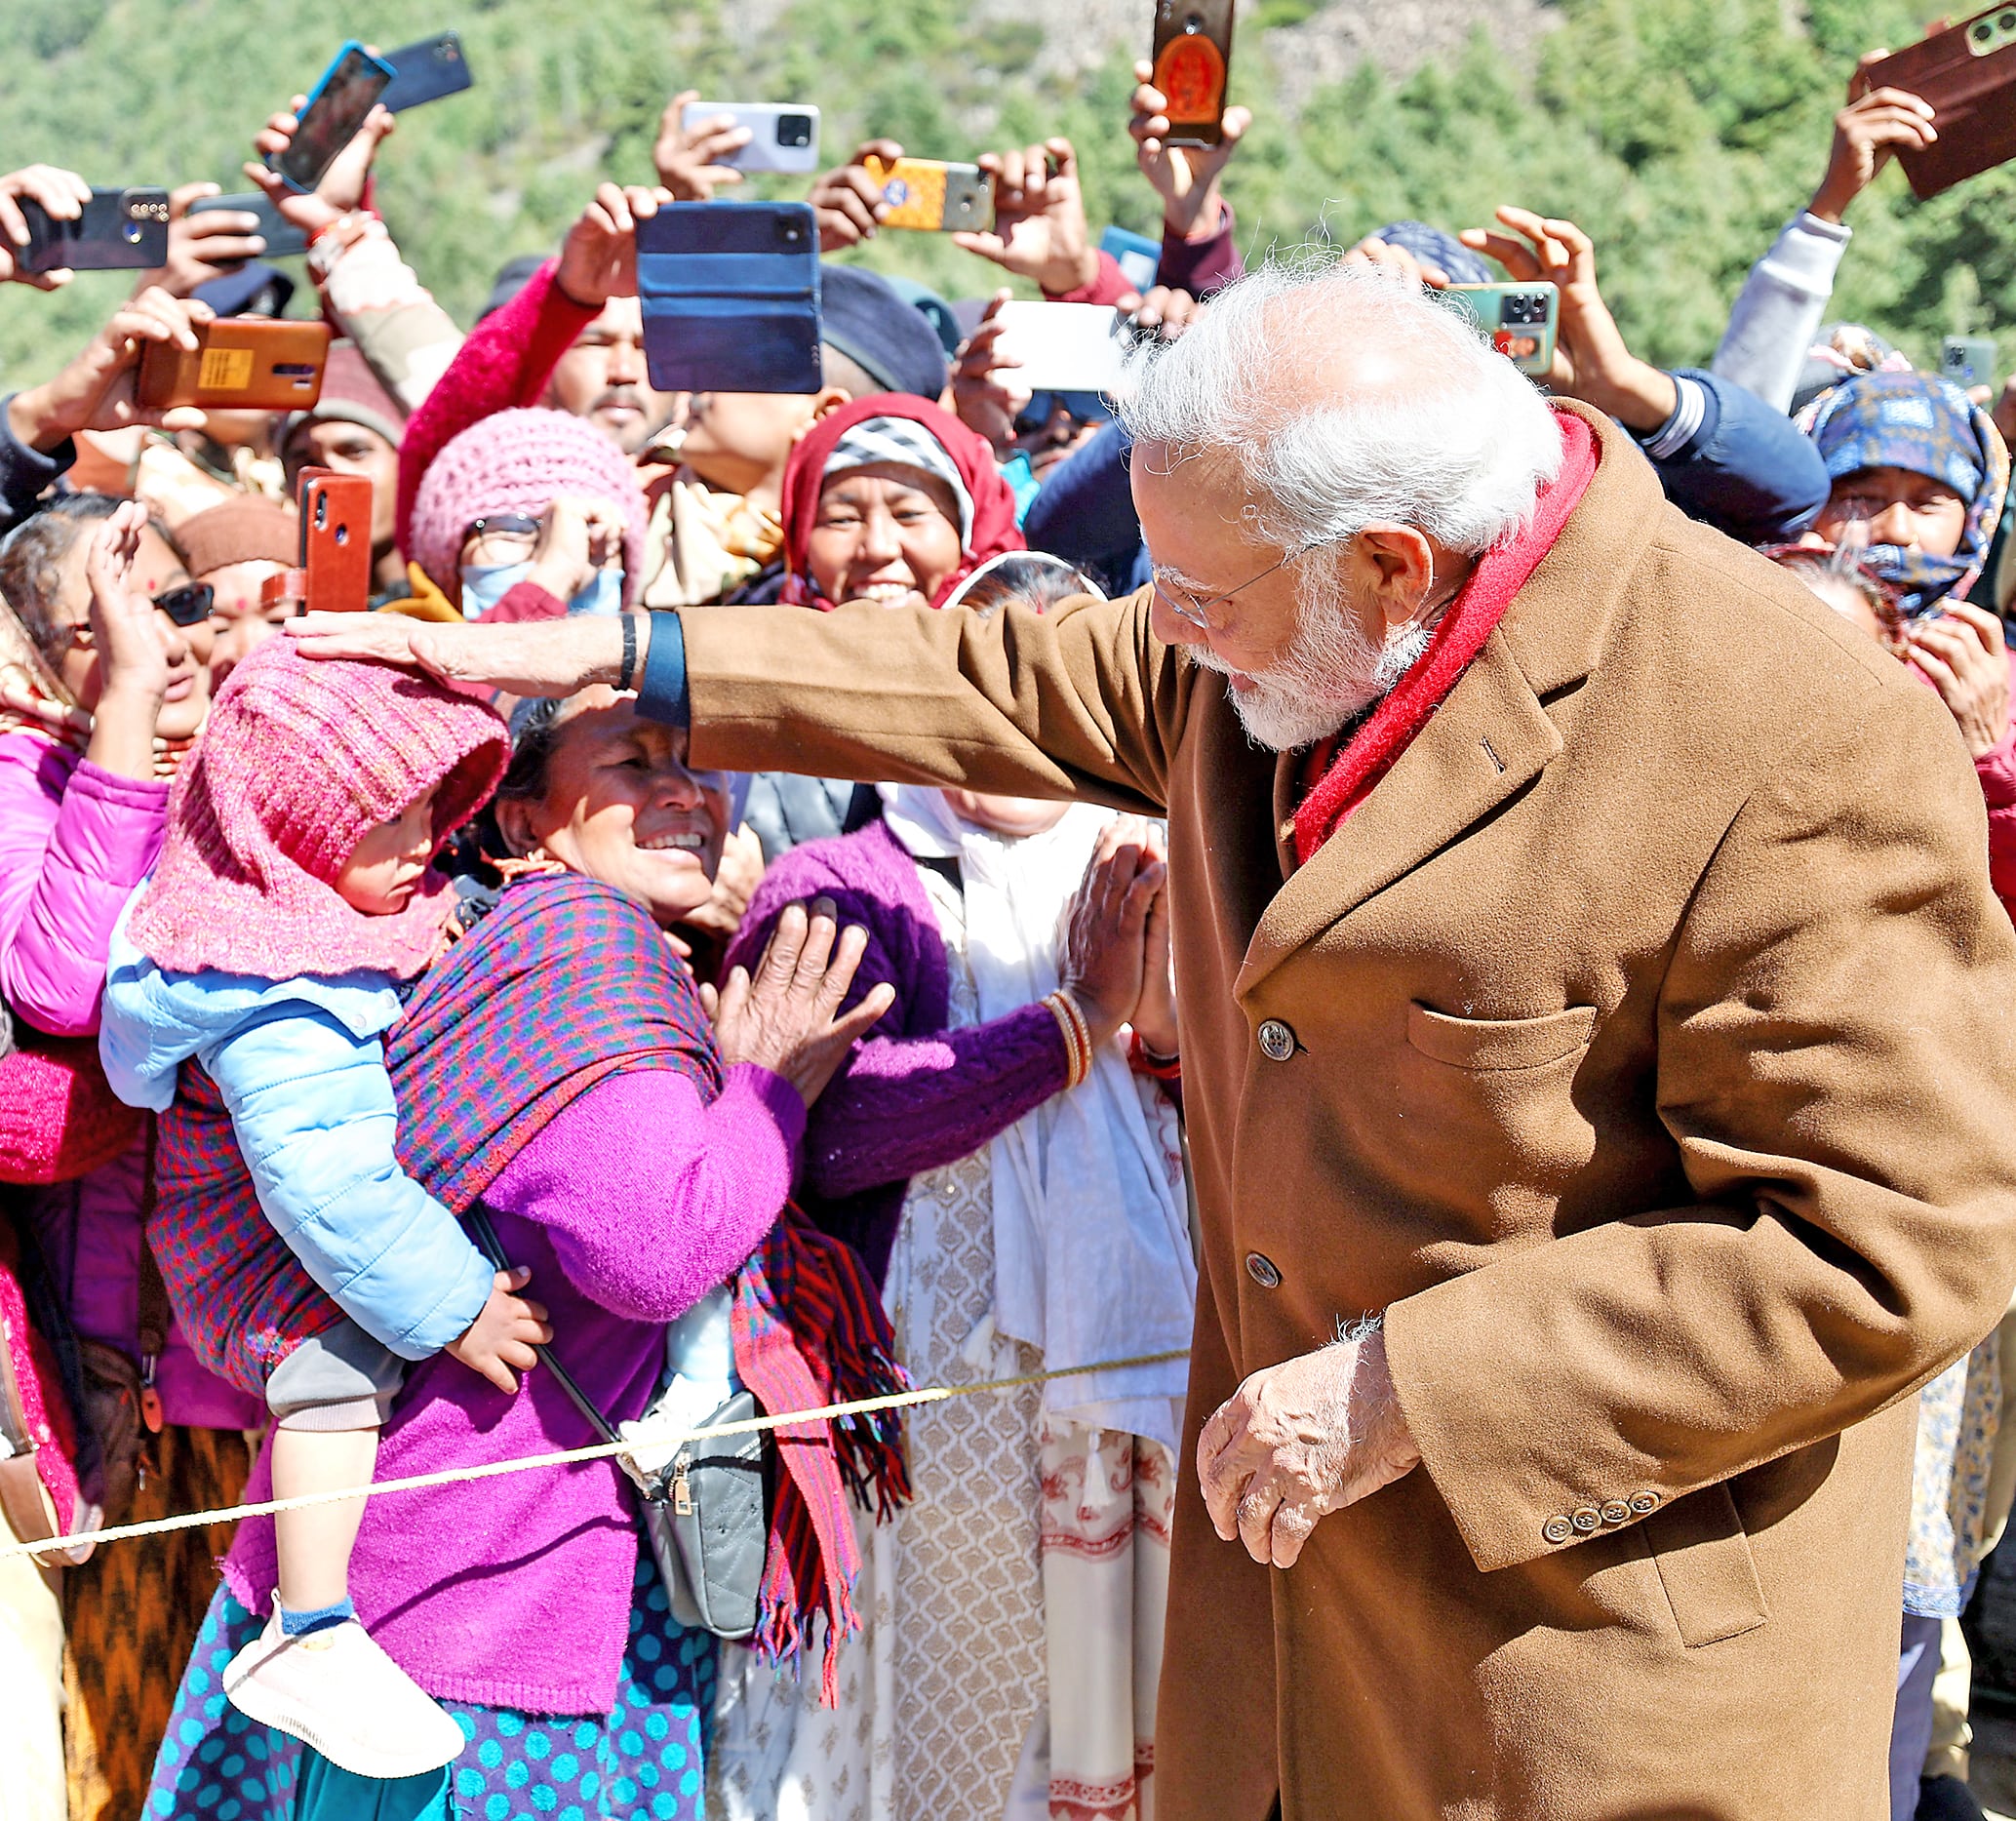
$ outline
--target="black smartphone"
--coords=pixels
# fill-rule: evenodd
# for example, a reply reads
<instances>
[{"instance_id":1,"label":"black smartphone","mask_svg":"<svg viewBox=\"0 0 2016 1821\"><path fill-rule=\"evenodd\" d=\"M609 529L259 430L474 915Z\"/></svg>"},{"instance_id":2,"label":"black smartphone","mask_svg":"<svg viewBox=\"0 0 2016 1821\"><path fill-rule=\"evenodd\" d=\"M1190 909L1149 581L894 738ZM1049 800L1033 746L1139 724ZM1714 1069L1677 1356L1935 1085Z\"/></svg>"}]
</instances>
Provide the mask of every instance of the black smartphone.
<instances>
[{"instance_id":1,"label":"black smartphone","mask_svg":"<svg viewBox=\"0 0 2016 1821\"><path fill-rule=\"evenodd\" d=\"M1152 50L1153 84L1165 97L1165 113L1170 124L1167 142L1180 146L1212 147L1220 144L1232 48L1234 17L1233 0L1157 0Z\"/></svg>"},{"instance_id":2,"label":"black smartphone","mask_svg":"<svg viewBox=\"0 0 2016 1821\"><path fill-rule=\"evenodd\" d=\"M473 80L458 33L447 31L383 54L396 72L378 99L394 113L472 88Z\"/></svg>"},{"instance_id":3,"label":"black smartphone","mask_svg":"<svg viewBox=\"0 0 2016 1821\"><path fill-rule=\"evenodd\" d=\"M257 232L265 242L264 257L302 256L307 251L308 241L305 231L284 219L271 200L261 192L224 194L190 204L189 214L225 211L250 214L258 217Z\"/></svg>"},{"instance_id":4,"label":"black smartphone","mask_svg":"<svg viewBox=\"0 0 2016 1821\"><path fill-rule=\"evenodd\" d=\"M166 263L169 226L169 193L164 187L95 188L77 219L57 220L30 197L17 199L29 231L29 242L17 260L21 270L35 275L55 270L152 269Z\"/></svg>"},{"instance_id":5,"label":"black smartphone","mask_svg":"<svg viewBox=\"0 0 2016 1821\"><path fill-rule=\"evenodd\" d=\"M307 99L299 115L297 130L286 152L268 156L267 162L296 191L312 192L328 169L359 130L394 77L394 66L354 40L344 43Z\"/></svg>"}]
</instances>

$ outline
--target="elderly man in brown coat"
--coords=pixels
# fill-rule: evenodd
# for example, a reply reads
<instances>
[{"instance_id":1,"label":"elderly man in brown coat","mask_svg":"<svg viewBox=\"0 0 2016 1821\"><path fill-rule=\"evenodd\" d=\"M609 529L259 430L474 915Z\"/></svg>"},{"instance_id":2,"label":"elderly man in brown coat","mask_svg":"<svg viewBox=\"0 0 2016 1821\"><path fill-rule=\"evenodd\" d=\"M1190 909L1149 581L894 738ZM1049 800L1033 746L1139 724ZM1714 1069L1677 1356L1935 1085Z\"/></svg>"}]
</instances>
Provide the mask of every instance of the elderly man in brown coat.
<instances>
[{"instance_id":1,"label":"elderly man in brown coat","mask_svg":"<svg viewBox=\"0 0 2016 1821\"><path fill-rule=\"evenodd\" d=\"M1632 442L1593 415L1547 404L1440 304L1374 275L1258 273L1139 376L1133 486L1158 580L1143 596L1039 616L742 608L546 628L353 627L309 649L379 653L533 693L643 677L645 710L690 723L696 763L1088 798L1168 815L1184 1069L1205 1249L1156 1765L1160 1821L1716 1818L1878 1821L1894 1682L1917 1388L1995 1326L2016 1273L2016 1113L2007 1087L2016 939L1989 889L1980 789L1939 698L1766 562L1677 513Z\"/></svg>"}]
</instances>

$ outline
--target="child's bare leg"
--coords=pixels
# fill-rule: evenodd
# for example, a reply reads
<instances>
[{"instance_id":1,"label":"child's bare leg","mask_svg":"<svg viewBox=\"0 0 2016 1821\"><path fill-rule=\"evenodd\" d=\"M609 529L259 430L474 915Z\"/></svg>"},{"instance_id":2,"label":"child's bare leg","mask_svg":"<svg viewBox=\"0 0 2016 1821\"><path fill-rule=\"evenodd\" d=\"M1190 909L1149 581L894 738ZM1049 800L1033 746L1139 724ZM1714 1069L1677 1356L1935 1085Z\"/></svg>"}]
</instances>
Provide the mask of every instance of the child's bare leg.
<instances>
[{"instance_id":1,"label":"child's bare leg","mask_svg":"<svg viewBox=\"0 0 2016 1821\"><path fill-rule=\"evenodd\" d=\"M275 1515L279 1603L288 1615L314 1613L347 1604L349 1564L367 1501L359 1498L325 1503ZM374 1477L378 1444L377 1428L328 1431L283 1424L275 1430L271 1457L274 1497L280 1499L369 1485Z\"/></svg>"}]
</instances>

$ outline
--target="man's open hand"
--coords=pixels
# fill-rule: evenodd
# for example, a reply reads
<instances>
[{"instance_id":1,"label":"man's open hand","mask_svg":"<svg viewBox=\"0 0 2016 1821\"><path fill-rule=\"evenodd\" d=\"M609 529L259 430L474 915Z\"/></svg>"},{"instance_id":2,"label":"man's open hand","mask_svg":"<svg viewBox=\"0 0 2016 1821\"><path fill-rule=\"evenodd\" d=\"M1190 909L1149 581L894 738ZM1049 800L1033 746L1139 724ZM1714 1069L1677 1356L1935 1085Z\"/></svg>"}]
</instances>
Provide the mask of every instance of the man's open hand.
<instances>
[{"instance_id":1,"label":"man's open hand","mask_svg":"<svg viewBox=\"0 0 2016 1821\"><path fill-rule=\"evenodd\" d=\"M1196 1451L1200 1487L1220 1539L1241 1539L1255 1562L1284 1568L1292 1565L1319 1520L1380 1489L1412 1470L1420 1460L1387 1369L1383 1333L1376 1329L1354 1340L1345 1340L1251 1374L1204 1426Z\"/></svg>"}]
</instances>

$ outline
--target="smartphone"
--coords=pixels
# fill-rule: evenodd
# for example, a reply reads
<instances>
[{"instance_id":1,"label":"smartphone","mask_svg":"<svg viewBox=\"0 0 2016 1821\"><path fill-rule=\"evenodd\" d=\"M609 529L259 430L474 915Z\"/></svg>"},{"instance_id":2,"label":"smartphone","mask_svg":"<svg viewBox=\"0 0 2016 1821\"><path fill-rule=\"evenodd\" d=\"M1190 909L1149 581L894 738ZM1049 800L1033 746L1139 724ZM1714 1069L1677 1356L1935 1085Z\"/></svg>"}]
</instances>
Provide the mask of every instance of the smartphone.
<instances>
[{"instance_id":1,"label":"smartphone","mask_svg":"<svg viewBox=\"0 0 2016 1821\"><path fill-rule=\"evenodd\" d=\"M1145 293L1155 285L1160 267L1162 245L1159 240L1115 226L1108 226L1101 235L1100 250L1114 258L1123 275L1137 292Z\"/></svg>"},{"instance_id":2,"label":"smartphone","mask_svg":"<svg viewBox=\"0 0 2016 1821\"><path fill-rule=\"evenodd\" d=\"M637 262L648 371L652 386L662 391L816 392L823 382L819 326L820 277L817 231L810 207L798 203L711 202L669 204L636 225Z\"/></svg>"},{"instance_id":3,"label":"smartphone","mask_svg":"<svg viewBox=\"0 0 2016 1821\"><path fill-rule=\"evenodd\" d=\"M141 356L138 384L138 402L148 408L195 407L208 410L296 411L308 408L318 400L333 332L326 323L240 317L219 319L194 329L199 345L193 352L169 343L147 342Z\"/></svg>"},{"instance_id":4,"label":"smartphone","mask_svg":"<svg viewBox=\"0 0 2016 1821\"><path fill-rule=\"evenodd\" d=\"M903 157L888 164L871 156L864 164L874 181L880 184L890 212L880 223L884 227L929 231L982 231L991 226L993 218L991 180L977 166Z\"/></svg>"},{"instance_id":5,"label":"smartphone","mask_svg":"<svg viewBox=\"0 0 2016 1821\"><path fill-rule=\"evenodd\" d=\"M384 59L396 72L377 99L394 113L472 88L473 79L458 33L447 31L384 54Z\"/></svg>"},{"instance_id":6,"label":"smartphone","mask_svg":"<svg viewBox=\"0 0 2016 1821\"><path fill-rule=\"evenodd\" d=\"M710 121L726 116L751 133L750 142L720 161L741 171L809 175L818 171L819 109L806 104L714 102L693 102L685 107L681 124L689 136Z\"/></svg>"},{"instance_id":7,"label":"smartphone","mask_svg":"<svg viewBox=\"0 0 2016 1821\"><path fill-rule=\"evenodd\" d=\"M280 154L269 154L266 161L296 191L312 192L331 165L360 129L396 73L392 64L367 51L362 44L352 39L341 47L308 98L298 117L298 127L289 147Z\"/></svg>"},{"instance_id":8,"label":"smartphone","mask_svg":"<svg viewBox=\"0 0 2016 1821\"><path fill-rule=\"evenodd\" d=\"M1233 37L1234 0L1157 0L1152 49L1153 86L1164 95L1170 128L1166 142L1177 146L1215 147L1221 142Z\"/></svg>"},{"instance_id":9,"label":"smartphone","mask_svg":"<svg viewBox=\"0 0 2016 1821\"><path fill-rule=\"evenodd\" d=\"M285 220L269 198L261 192L233 193L200 200L190 206L188 214L227 211L250 214L258 217L257 232L265 242L264 257L280 257L305 255L309 240L304 230Z\"/></svg>"},{"instance_id":10,"label":"smartphone","mask_svg":"<svg viewBox=\"0 0 2016 1821\"><path fill-rule=\"evenodd\" d=\"M1121 383L1125 359L1134 340L1128 321L1113 306L1045 301L1011 300L1002 305L997 317L1003 326L996 342L997 351L1020 364L1011 371L1014 382L1040 392L1111 395Z\"/></svg>"},{"instance_id":11,"label":"smartphone","mask_svg":"<svg viewBox=\"0 0 2016 1821\"><path fill-rule=\"evenodd\" d=\"M1927 199L2016 155L2016 6L2004 4L1929 33L1924 39L1870 66L1865 73L1869 88L1892 87L1916 94L1933 106L1939 139L1927 148L1899 152L1899 160L1917 196Z\"/></svg>"},{"instance_id":12,"label":"smartphone","mask_svg":"<svg viewBox=\"0 0 2016 1821\"><path fill-rule=\"evenodd\" d=\"M1943 339L1941 368L1942 376L1963 389L1978 386L1994 387L1996 362L1996 345L1993 337L1949 336Z\"/></svg>"},{"instance_id":13,"label":"smartphone","mask_svg":"<svg viewBox=\"0 0 2016 1821\"><path fill-rule=\"evenodd\" d=\"M374 486L369 476L345 474L320 467L306 467L300 473L298 485L300 531L299 566L304 574L306 607L313 612L363 612L369 610L373 563L371 538Z\"/></svg>"},{"instance_id":14,"label":"smartphone","mask_svg":"<svg viewBox=\"0 0 2016 1821\"><path fill-rule=\"evenodd\" d=\"M78 218L63 221L50 217L40 204L25 195L18 199L31 238L18 259L21 270L35 275L54 270L151 269L166 263L169 226L169 200L166 188L136 187L132 188L94 188Z\"/></svg>"},{"instance_id":15,"label":"smartphone","mask_svg":"<svg viewBox=\"0 0 2016 1821\"><path fill-rule=\"evenodd\" d=\"M1521 372L1541 376L1552 371L1559 316L1559 291L1551 282L1523 283L1451 285L1439 295L1461 309L1486 334L1494 349L1509 358Z\"/></svg>"}]
</instances>

